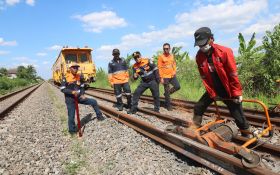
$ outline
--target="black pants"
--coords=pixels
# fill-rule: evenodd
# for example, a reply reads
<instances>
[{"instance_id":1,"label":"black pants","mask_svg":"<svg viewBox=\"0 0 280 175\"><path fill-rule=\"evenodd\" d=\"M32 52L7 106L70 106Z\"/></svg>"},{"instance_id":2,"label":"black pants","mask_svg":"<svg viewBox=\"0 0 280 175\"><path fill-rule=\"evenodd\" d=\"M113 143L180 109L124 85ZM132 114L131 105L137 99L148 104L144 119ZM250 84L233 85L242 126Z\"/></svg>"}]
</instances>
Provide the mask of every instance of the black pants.
<instances>
[{"instance_id":1,"label":"black pants","mask_svg":"<svg viewBox=\"0 0 280 175\"><path fill-rule=\"evenodd\" d=\"M249 125L243 113L242 104L240 103L238 104L232 101L223 101L227 106L229 110L232 117L234 118L237 125L240 129L244 130L249 128ZM202 116L206 110L209 105L214 101L209 95L207 92L205 92L198 102L195 104L194 109L194 116L193 121L198 125L200 125L202 121Z\"/></svg>"},{"instance_id":2,"label":"black pants","mask_svg":"<svg viewBox=\"0 0 280 175\"><path fill-rule=\"evenodd\" d=\"M171 107L170 100L170 95L180 89L180 85L175 75L174 77L170 78L164 78L164 88L165 104L167 108ZM171 90L169 85L170 83L173 87L172 86Z\"/></svg>"},{"instance_id":3,"label":"black pants","mask_svg":"<svg viewBox=\"0 0 280 175\"><path fill-rule=\"evenodd\" d=\"M122 98L122 90L124 91L127 97L127 104L130 109L131 103L131 91L129 83L127 82L128 83L118 84L114 84L114 92L117 100L117 104L118 106L123 105Z\"/></svg>"},{"instance_id":4,"label":"black pants","mask_svg":"<svg viewBox=\"0 0 280 175\"><path fill-rule=\"evenodd\" d=\"M159 91L159 84L154 80L153 80L149 82L141 82L133 94L132 105L131 111L132 110L136 110L138 105L138 102L140 97L144 92L145 90L150 89L151 92L154 99L154 109L155 111L159 111L160 106Z\"/></svg>"}]
</instances>

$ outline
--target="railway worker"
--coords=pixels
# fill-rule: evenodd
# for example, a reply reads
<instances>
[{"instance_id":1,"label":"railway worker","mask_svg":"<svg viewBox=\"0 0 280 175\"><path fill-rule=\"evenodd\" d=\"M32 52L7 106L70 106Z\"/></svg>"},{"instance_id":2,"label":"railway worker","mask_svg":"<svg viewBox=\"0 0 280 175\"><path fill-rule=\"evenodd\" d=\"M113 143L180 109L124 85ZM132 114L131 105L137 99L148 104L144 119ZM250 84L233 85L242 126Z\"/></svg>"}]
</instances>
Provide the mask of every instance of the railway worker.
<instances>
[{"instance_id":1,"label":"railway worker","mask_svg":"<svg viewBox=\"0 0 280 175\"><path fill-rule=\"evenodd\" d=\"M132 105L131 109L127 112L130 113L135 114L137 111L138 102L140 97L144 92L146 90L149 88L153 96L154 100L154 110L155 112L159 112L160 107L159 90L159 84L160 80L157 66L153 63L150 59L141 57L141 52L137 51L132 54L132 55L135 61L135 63L133 66L133 76L134 80L137 80L140 76L142 81L141 82L133 94Z\"/></svg>"},{"instance_id":2,"label":"railway worker","mask_svg":"<svg viewBox=\"0 0 280 175\"><path fill-rule=\"evenodd\" d=\"M83 76L82 74L78 74L77 72L78 72L79 65L75 63L71 63L73 64L70 64L70 72L67 72L65 76L62 80L60 89L65 95L65 100L68 112L68 130L71 135L75 134L77 131L75 124L75 100L74 96L78 97L78 103L87 105L91 105L95 111L98 120L104 120L104 118L95 99L85 97L84 93L85 93L84 87Z\"/></svg>"},{"instance_id":3,"label":"railway worker","mask_svg":"<svg viewBox=\"0 0 280 175\"><path fill-rule=\"evenodd\" d=\"M168 111L171 111L172 109L170 101L170 95L180 89L180 85L176 77L176 62L173 55L171 54L170 53L170 45L169 43L165 43L164 45L163 43L163 54L159 55L158 60L158 67L160 79L160 81L164 86L164 88L165 104ZM171 89L170 87L170 83L173 87Z\"/></svg>"},{"instance_id":4,"label":"railway worker","mask_svg":"<svg viewBox=\"0 0 280 175\"><path fill-rule=\"evenodd\" d=\"M127 98L127 105L130 110L131 106L131 91L129 83L128 84L129 79L128 66L124 58L120 57L120 53L119 49L113 49L112 53L113 57L113 59L109 62L108 67L108 78L111 85L114 89L114 91L117 101L117 107L119 111L122 111L123 109L122 92L122 88L125 93Z\"/></svg>"},{"instance_id":5,"label":"railway worker","mask_svg":"<svg viewBox=\"0 0 280 175\"><path fill-rule=\"evenodd\" d=\"M229 109L230 112L241 132L243 136L247 136L251 133L249 129L249 125L243 113L242 104L242 89L237 73L237 69L233 53L231 49L214 43L213 35L208 27L202 27L195 31L194 35L195 41L195 46L199 46L199 51L197 52L196 59L197 64L201 78L206 89L206 91L195 105L194 108L194 115L193 119L194 127L195 128L201 125L202 120L202 116L206 110L209 105L215 100L224 99L232 99L230 100L224 100L223 103L225 103Z\"/></svg>"}]
</instances>

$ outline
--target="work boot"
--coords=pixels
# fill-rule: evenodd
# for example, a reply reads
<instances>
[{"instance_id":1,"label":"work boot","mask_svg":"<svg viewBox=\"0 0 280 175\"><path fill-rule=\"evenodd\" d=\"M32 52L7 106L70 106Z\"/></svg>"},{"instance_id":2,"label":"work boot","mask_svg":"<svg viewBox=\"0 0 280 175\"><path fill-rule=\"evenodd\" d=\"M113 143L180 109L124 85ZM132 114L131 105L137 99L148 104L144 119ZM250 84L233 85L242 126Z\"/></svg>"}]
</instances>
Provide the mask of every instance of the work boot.
<instances>
[{"instance_id":1,"label":"work boot","mask_svg":"<svg viewBox=\"0 0 280 175\"><path fill-rule=\"evenodd\" d=\"M137 110L136 109L132 109L132 107L128 112L127 110L127 114L136 114Z\"/></svg>"},{"instance_id":2,"label":"work boot","mask_svg":"<svg viewBox=\"0 0 280 175\"><path fill-rule=\"evenodd\" d=\"M250 126L248 129L242 129L244 130L240 129L241 135L242 136L248 138L252 138L258 135L258 130L255 129Z\"/></svg>"},{"instance_id":3,"label":"work boot","mask_svg":"<svg viewBox=\"0 0 280 175\"><path fill-rule=\"evenodd\" d=\"M159 109L153 109L154 112L160 113Z\"/></svg>"},{"instance_id":4,"label":"work boot","mask_svg":"<svg viewBox=\"0 0 280 175\"><path fill-rule=\"evenodd\" d=\"M97 120L101 121L105 120L104 116L101 114L97 116Z\"/></svg>"},{"instance_id":5,"label":"work boot","mask_svg":"<svg viewBox=\"0 0 280 175\"><path fill-rule=\"evenodd\" d=\"M117 107L119 111L123 111L123 104L118 105Z\"/></svg>"},{"instance_id":6,"label":"work boot","mask_svg":"<svg viewBox=\"0 0 280 175\"><path fill-rule=\"evenodd\" d=\"M117 105L116 105L119 111L122 111L123 109L123 104L122 97L118 97L117 100Z\"/></svg>"},{"instance_id":7,"label":"work boot","mask_svg":"<svg viewBox=\"0 0 280 175\"><path fill-rule=\"evenodd\" d=\"M202 122L202 116L200 115L194 115L193 118L193 122L196 126L200 126Z\"/></svg>"},{"instance_id":8,"label":"work boot","mask_svg":"<svg viewBox=\"0 0 280 175\"><path fill-rule=\"evenodd\" d=\"M132 98L131 95L127 95L127 108L130 109L131 107L132 100L130 99Z\"/></svg>"},{"instance_id":9,"label":"work boot","mask_svg":"<svg viewBox=\"0 0 280 175\"><path fill-rule=\"evenodd\" d=\"M165 108L169 111L172 111L173 110L171 106L167 106L167 108Z\"/></svg>"}]
</instances>

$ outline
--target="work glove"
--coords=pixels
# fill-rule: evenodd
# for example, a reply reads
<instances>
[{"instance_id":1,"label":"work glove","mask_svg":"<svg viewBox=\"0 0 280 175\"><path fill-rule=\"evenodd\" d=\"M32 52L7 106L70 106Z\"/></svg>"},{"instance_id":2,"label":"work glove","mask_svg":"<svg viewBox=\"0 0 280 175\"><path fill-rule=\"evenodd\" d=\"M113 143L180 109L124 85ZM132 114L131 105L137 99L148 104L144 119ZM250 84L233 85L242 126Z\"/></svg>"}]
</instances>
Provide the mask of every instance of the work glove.
<instances>
[{"instance_id":1,"label":"work glove","mask_svg":"<svg viewBox=\"0 0 280 175\"><path fill-rule=\"evenodd\" d=\"M236 96L238 97L234 97L233 102L238 103L236 104L240 104L242 102L243 98L242 96Z\"/></svg>"},{"instance_id":2,"label":"work glove","mask_svg":"<svg viewBox=\"0 0 280 175\"><path fill-rule=\"evenodd\" d=\"M75 90L77 91L72 91L72 93L74 96L78 96L80 94L80 90Z\"/></svg>"}]
</instances>

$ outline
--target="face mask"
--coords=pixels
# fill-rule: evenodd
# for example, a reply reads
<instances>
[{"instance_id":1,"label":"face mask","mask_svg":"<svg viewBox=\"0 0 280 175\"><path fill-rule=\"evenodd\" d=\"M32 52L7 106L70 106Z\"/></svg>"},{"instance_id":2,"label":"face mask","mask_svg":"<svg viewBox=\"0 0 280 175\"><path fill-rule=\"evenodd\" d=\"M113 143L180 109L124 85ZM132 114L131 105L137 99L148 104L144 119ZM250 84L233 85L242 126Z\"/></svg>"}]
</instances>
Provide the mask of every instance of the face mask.
<instances>
[{"instance_id":1,"label":"face mask","mask_svg":"<svg viewBox=\"0 0 280 175\"><path fill-rule=\"evenodd\" d=\"M201 51L205 53L207 53L210 49L211 48L210 44L206 44L206 45L200 48Z\"/></svg>"}]
</instances>

